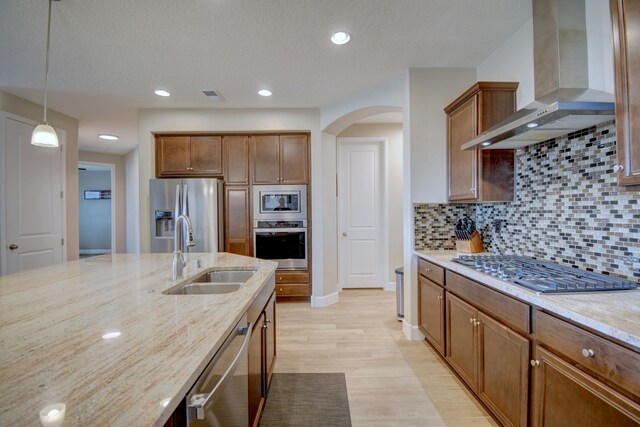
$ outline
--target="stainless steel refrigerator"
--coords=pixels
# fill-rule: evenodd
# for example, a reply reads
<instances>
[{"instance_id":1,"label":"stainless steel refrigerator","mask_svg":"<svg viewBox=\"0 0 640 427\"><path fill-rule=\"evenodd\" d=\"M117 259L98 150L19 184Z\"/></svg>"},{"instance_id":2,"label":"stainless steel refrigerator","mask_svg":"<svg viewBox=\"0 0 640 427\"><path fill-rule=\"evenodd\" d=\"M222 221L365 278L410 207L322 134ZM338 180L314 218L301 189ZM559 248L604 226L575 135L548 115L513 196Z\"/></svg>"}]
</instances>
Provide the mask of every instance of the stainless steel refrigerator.
<instances>
[{"instance_id":1,"label":"stainless steel refrigerator","mask_svg":"<svg viewBox=\"0 0 640 427\"><path fill-rule=\"evenodd\" d=\"M188 179L150 179L150 222L151 226L150 235L150 248L152 253L162 253L173 252L175 219L181 214L186 214L192 222L195 246L185 248L185 252L216 252L224 250L223 201L223 184L221 180L210 178L192 178Z\"/></svg>"}]
</instances>

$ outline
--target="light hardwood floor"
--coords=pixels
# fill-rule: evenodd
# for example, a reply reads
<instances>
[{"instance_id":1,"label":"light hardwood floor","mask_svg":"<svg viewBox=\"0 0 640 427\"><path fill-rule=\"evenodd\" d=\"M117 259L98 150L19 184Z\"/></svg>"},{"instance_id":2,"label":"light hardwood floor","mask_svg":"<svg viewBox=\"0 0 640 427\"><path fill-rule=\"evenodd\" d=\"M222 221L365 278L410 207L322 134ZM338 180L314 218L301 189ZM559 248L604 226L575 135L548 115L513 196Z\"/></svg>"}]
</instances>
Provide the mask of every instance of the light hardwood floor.
<instances>
[{"instance_id":1,"label":"light hardwood floor","mask_svg":"<svg viewBox=\"0 0 640 427\"><path fill-rule=\"evenodd\" d=\"M275 372L285 373L308 372L345 372L352 423L354 427L401 426L424 427L439 426L498 426L424 341L409 341L403 336L401 323L395 319L395 293L375 290L348 290L340 293L340 303L324 308L311 308L308 303L283 303L277 305L277 358Z\"/></svg>"}]
</instances>

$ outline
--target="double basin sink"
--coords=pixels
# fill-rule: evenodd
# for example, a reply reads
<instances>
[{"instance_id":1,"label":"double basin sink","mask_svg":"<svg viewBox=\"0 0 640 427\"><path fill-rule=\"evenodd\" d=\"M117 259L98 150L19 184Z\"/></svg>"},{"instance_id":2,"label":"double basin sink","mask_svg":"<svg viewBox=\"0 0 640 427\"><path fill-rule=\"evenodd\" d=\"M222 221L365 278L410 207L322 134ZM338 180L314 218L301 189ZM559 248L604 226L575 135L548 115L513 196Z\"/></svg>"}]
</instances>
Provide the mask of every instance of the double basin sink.
<instances>
[{"instance_id":1,"label":"double basin sink","mask_svg":"<svg viewBox=\"0 0 640 427\"><path fill-rule=\"evenodd\" d=\"M209 269L188 280L168 289L162 293L166 295L195 295L222 294L234 292L240 289L258 270L257 268L251 269L217 269Z\"/></svg>"}]
</instances>

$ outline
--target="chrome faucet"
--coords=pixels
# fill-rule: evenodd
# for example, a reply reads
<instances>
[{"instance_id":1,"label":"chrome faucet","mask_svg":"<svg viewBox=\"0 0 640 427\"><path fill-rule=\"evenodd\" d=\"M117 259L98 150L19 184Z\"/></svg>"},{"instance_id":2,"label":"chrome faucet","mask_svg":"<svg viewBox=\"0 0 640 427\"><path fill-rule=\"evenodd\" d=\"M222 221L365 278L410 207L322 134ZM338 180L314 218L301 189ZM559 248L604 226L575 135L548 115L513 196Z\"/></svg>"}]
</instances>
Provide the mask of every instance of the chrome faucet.
<instances>
[{"instance_id":1,"label":"chrome faucet","mask_svg":"<svg viewBox=\"0 0 640 427\"><path fill-rule=\"evenodd\" d=\"M194 240L192 225L190 219L185 215L181 215L175 220L174 229L174 253L172 268L172 279L174 281L183 276L183 269L186 264L186 261L183 256L185 239L182 238L182 232L183 222L187 227L187 247L195 246L195 238Z\"/></svg>"}]
</instances>

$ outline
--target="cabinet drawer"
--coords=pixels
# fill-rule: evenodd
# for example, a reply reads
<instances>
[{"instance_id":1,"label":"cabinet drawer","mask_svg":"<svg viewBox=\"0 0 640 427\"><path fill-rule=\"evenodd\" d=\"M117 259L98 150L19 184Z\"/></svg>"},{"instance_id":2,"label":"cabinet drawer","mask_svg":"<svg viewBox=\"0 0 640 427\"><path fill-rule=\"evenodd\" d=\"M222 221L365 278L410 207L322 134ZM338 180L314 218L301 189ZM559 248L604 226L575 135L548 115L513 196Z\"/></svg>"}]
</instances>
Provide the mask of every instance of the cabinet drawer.
<instances>
[{"instance_id":1,"label":"cabinet drawer","mask_svg":"<svg viewBox=\"0 0 640 427\"><path fill-rule=\"evenodd\" d=\"M275 290L277 296L309 296L309 284L277 284Z\"/></svg>"},{"instance_id":2,"label":"cabinet drawer","mask_svg":"<svg viewBox=\"0 0 640 427\"><path fill-rule=\"evenodd\" d=\"M536 314L535 330L537 338L541 343L601 376L632 392L636 396L640 395L640 354L637 353L567 322L559 319L539 310Z\"/></svg>"},{"instance_id":3,"label":"cabinet drawer","mask_svg":"<svg viewBox=\"0 0 640 427\"><path fill-rule=\"evenodd\" d=\"M443 286L445 285L444 272L444 268L423 259L418 258L418 273L423 276L429 279L435 283Z\"/></svg>"},{"instance_id":4,"label":"cabinet drawer","mask_svg":"<svg viewBox=\"0 0 640 427\"><path fill-rule=\"evenodd\" d=\"M286 271L288 272L280 271L276 271L276 275L275 278L276 284L309 284L309 273L306 271L300 272Z\"/></svg>"},{"instance_id":5,"label":"cabinet drawer","mask_svg":"<svg viewBox=\"0 0 640 427\"><path fill-rule=\"evenodd\" d=\"M474 281L450 271L447 274L447 289L470 302L476 307L488 314L501 320L513 328L526 333L531 333L530 322L530 306Z\"/></svg>"}]
</instances>

